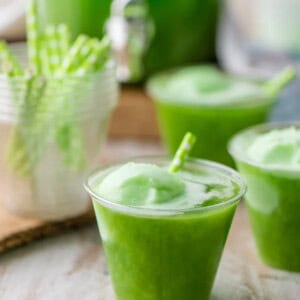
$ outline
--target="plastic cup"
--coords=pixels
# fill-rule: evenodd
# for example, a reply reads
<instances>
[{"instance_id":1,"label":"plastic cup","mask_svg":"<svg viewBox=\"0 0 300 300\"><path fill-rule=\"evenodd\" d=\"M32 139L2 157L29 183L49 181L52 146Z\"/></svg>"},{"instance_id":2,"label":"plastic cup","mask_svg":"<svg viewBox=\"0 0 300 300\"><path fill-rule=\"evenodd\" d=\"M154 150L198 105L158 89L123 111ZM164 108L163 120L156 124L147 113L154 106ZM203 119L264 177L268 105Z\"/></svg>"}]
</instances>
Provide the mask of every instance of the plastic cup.
<instances>
[{"instance_id":1,"label":"plastic cup","mask_svg":"<svg viewBox=\"0 0 300 300\"><path fill-rule=\"evenodd\" d=\"M13 79L0 76L0 188L4 207L14 214L24 217L37 218L45 220L57 220L76 216L87 212L90 208L90 202L82 186L84 178L90 169L97 161L101 147L105 139L109 120L118 100L118 86L115 76L115 67L109 63L103 71L82 77L46 78L48 79L18 77Z\"/></svg>"},{"instance_id":2,"label":"plastic cup","mask_svg":"<svg viewBox=\"0 0 300 300\"><path fill-rule=\"evenodd\" d=\"M214 102L201 101L201 96L199 96L199 101L192 103L188 101L188 96L182 96L183 93L179 96L172 98L166 94L164 86L172 74L179 70L175 70L155 75L149 82L147 88L149 94L154 101L162 138L170 154L174 154L179 146L182 136L188 131L193 132L197 137L197 141L192 151L192 156L219 162L230 166L234 166L233 160L227 151L227 144L232 135L243 129L253 125L263 123L266 119L275 99L262 95L256 98L242 99L236 99L231 104L227 101ZM218 91L217 83L216 85L208 88L214 90Z\"/></svg>"},{"instance_id":3,"label":"plastic cup","mask_svg":"<svg viewBox=\"0 0 300 300\"><path fill-rule=\"evenodd\" d=\"M238 169L245 180L248 187L248 191L246 195L246 202L252 228L259 253L263 261L268 265L275 268L291 271L300 272L300 241L299 237L300 223L300 203L299 199L300 189L300 168L287 166L285 167L275 167L258 163L247 158L246 153L247 149L254 139L261 134L266 133L274 129L285 128L292 126L300 127L300 123L274 123L256 126L241 132L232 138L229 144L229 151L235 160Z\"/></svg>"},{"instance_id":4,"label":"plastic cup","mask_svg":"<svg viewBox=\"0 0 300 300\"><path fill-rule=\"evenodd\" d=\"M238 174L231 169L215 163L199 160L188 160L185 164L185 169L195 171L208 170L226 176L236 184L237 191L234 197L220 204L192 209L149 209L117 204L96 194L94 188L103 178L122 164L105 167L93 173L86 182L86 188L92 198L100 232L117 300L156 300L209 299L215 276L230 226L238 203L245 191L245 186ZM165 167L171 162L163 157L149 157L133 160L137 162L150 163Z\"/></svg>"}]
</instances>

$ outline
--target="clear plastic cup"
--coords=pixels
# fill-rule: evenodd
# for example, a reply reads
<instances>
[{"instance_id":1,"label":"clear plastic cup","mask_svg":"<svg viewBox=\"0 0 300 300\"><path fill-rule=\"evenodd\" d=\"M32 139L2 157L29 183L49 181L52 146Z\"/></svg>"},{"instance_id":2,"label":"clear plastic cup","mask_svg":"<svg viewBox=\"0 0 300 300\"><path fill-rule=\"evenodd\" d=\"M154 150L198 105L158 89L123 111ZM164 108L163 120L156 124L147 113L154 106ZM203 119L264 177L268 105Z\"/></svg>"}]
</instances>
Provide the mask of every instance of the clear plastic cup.
<instances>
[{"instance_id":1,"label":"clear plastic cup","mask_svg":"<svg viewBox=\"0 0 300 300\"><path fill-rule=\"evenodd\" d=\"M76 216L86 212L90 207L87 195L82 187L82 182L88 170L97 161L102 144L105 139L109 120L112 113L118 101L118 86L115 76L114 64L108 63L103 71L82 77L47 78L49 79L19 77L12 79L0 76L0 189L4 206L11 212L21 216L53 220Z\"/></svg>"},{"instance_id":2,"label":"clear plastic cup","mask_svg":"<svg viewBox=\"0 0 300 300\"><path fill-rule=\"evenodd\" d=\"M218 162L230 166L234 166L234 162L226 150L227 144L232 135L243 129L253 125L265 122L276 99L263 93L249 97L246 90L245 95L231 96L235 100L231 102L227 100L218 102L210 101L206 101L205 97L215 90L220 98L221 93L218 89L217 83L213 84L206 93L198 95L199 101L189 102L190 96L187 89L185 97L181 94L176 97L168 95L166 91L166 85L173 75L182 69L177 69L172 71L167 71L153 76L149 81L147 87L148 93L154 102L162 138L169 152L174 155L180 143L183 135L189 130L198 137L197 141L192 151L192 156ZM249 83L255 84L259 87L262 84L249 79ZM225 88L223 94L224 99L228 98ZM199 82L206 81L204 76ZM188 67L181 70L191 69L194 67ZM191 76L190 82L194 82ZM232 77L236 81L240 79ZM205 70L206 66L201 66Z\"/></svg>"},{"instance_id":3,"label":"clear plastic cup","mask_svg":"<svg viewBox=\"0 0 300 300\"><path fill-rule=\"evenodd\" d=\"M300 223L300 203L299 199L300 189L300 168L297 166L276 166L266 165L254 161L248 158L246 154L249 147L256 137L275 129L287 128L293 126L300 130L300 123L271 123L252 127L239 133L233 137L229 144L229 151L236 162L237 167L245 180L248 187L246 198L247 208L254 235L259 253L263 261L270 266L284 270L300 272L300 241L299 237Z\"/></svg>"},{"instance_id":4,"label":"clear plastic cup","mask_svg":"<svg viewBox=\"0 0 300 300\"><path fill-rule=\"evenodd\" d=\"M239 202L245 191L245 186L239 175L235 171L216 163L193 159L185 162L184 170L195 174L208 171L210 175L223 176L233 182L236 189L233 197L223 202L214 205L185 209L171 208L147 208L130 206L112 202L109 198L104 198L95 192L95 187L108 175L123 163L104 167L91 175L86 182L86 188L92 198L97 219L117 300L156 300L209 299L215 276L234 213ZM171 162L163 156L133 159L134 162L154 164L166 168ZM197 181L193 180L193 184L201 184L201 180ZM190 180L182 176L182 180Z\"/></svg>"}]
</instances>

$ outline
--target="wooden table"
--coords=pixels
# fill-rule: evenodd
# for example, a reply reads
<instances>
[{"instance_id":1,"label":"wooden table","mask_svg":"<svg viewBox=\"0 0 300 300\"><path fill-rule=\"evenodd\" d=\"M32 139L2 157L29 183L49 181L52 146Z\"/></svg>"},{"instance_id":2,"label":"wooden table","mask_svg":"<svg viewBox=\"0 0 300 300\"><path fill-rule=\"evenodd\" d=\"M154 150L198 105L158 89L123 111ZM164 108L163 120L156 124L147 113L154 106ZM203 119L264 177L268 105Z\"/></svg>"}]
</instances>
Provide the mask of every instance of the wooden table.
<instances>
[{"instance_id":1,"label":"wooden table","mask_svg":"<svg viewBox=\"0 0 300 300\"><path fill-rule=\"evenodd\" d=\"M114 300L102 247L95 223L94 225L89 227L56 237L46 239L29 245L0 256L0 300L61 300L110 300ZM300 300L300 274L272 270L264 266L257 257L252 237L250 231L243 203L239 208L235 218L219 271L213 292L212 300ZM116 158L150 154L161 153L161 147L155 142L148 141L138 142L133 140L111 141L104 152L104 160L112 160Z\"/></svg>"}]
</instances>

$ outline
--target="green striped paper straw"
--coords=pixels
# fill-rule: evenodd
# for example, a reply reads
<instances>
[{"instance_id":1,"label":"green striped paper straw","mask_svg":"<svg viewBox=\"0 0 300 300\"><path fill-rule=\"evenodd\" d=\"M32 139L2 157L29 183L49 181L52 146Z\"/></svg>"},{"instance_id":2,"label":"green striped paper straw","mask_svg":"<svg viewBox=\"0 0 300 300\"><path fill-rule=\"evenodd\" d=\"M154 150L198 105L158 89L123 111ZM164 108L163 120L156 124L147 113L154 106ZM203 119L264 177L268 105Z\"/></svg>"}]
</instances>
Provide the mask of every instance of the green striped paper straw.
<instances>
[{"instance_id":1,"label":"green striped paper straw","mask_svg":"<svg viewBox=\"0 0 300 300\"><path fill-rule=\"evenodd\" d=\"M8 161L10 165L19 175L24 176L29 175L31 166L30 161L30 152L27 146L26 142L27 138L24 135L24 129L22 126L18 126L13 129L12 140L9 147L8 156ZM34 81L34 77L29 74L25 74L25 78L24 78L26 85L26 89L24 97L24 103L21 104L27 107L30 102L31 97L32 93L32 89ZM20 121L21 124L24 125L23 121L27 120L27 112L23 110L23 111L19 113Z\"/></svg>"},{"instance_id":2,"label":"green striped paper straw","mask_svg":"<svg viewBox=\"0 0 300 300\"><path fill-rule=\"evenodd\" d=\"M58 50L61 63L62 63L64 58L66 57L68 52L70 48L71 39L71 35L67 25L63 24L61 24L56 27L56 37L59 45L59 49Z\"/></svg>"},{"instance_id":3,"label":"green striped paper straw","mask_svg":"<svg viewBox=\"0 0 300 300\"><path fill-rule=\"evenodd\" d=\"M85 150L83 142L82 133L80 127L72 120L68 120L68 116L63 115L69 112L76 108L77 104L68 94L72 95L74 89L80 85L80 92L85 89L87 82L86 82L79 79L74 81L67 86L62 85L62 90L64 94L60 100L64 108L57 114L59 118L56 123L56 140L60 150L61 150L62 156L64 163L74 170L79 172L84 167L85 161ZM63 67L58 71L58 75L64 75L73 74L78 67L91 52L93 48L93 43L98 39L93 39L82 35L76 40L72 46L68 45L68 48L64 55ZM66 32L59 36L62 40L66 38Z\"/></svg>"},{"instance_id":4,"label":"green striped paper straw","mask_svg":"<svg viewBox=\"0 0 300 300\"><path fill-rule=\"evenodd\" d=\"M30 172L30 161L29 154L27 150L26 143L19 127L14 127L16 128L13 128L11 140L8 151L7 159L10 166L16 173L22 176L27 176Z\"/></svg>"},{"instance_id":5,"label":"green striped paper straw","mask_svg":"<svg viewBox=\"0 0 300 300\"><path fill-rule=\"evenodd\" d=\"M28 46L29 64L33 71L39 74L41 70L40 59L39 54L40 42L40 38L38 32L37 10L36 0L30 0L28 5L27 12L27 40Z\"/></svg>"},{"instance_id":6,"label":"green striped paper straw","mask_svg":"<svg viewBox=\"0 0 300 300\"><path fill-rule=\"evenodd\" d=\"M169 172L171 173L175 173L181 169L186 159L194 145L196 141L196 136L189 132L187 133L186 133L181 143L169 168Z\"/></svg>"},{"instance_id":7,"label":"green striped paper straw","mask_svg":"<svg viewBox=\"0 0 300 300\"><path fill-rule=\"evenodd\" d=\"M53 40L55 37L55 31L54 26L50 25L50 27L48 26L45 31L45 32L42 36L41 34L42 42L40 51L41 65L41 72L44 76L49 77L53 76L52 75L51 56L51 51L52 53L51 46L51 41L49 40L52 35ZM55 42L54 40L53 45Z\"/></svg>"},{"instance_id":8,"label":"green striped paper straw","mask_svg":"<svg viewBox=\"0 0 300 300\"><path fill-rule=\"evenodd\" d=\"M2 66L3 70L4 73L10 76L21 76L23 73L22 67L21 66L17 60L15 58L11 52L7 45L4 41L0 41L0 62Z\"/></svg>"},{"instance_id":9,"label":"green striped paper straw","mask_svg":"<svg viewBox=\"0 0 300 300\"><path fill-rule=\"evenodd\" d=\"M95 45L98 43L98 39L94 38L91 38L87 40L87 41L81 48L78 54L77 59L73 64L72 69L72 73L74 73L78 75L84 75L89 71L87 67L84 71L82 70L78 72L78 70L83 69L81 68L87 59L95 54Z\"/></svg>"},{"instance_id":10,"label":"green striped paper straw","mask_svg":"<svg viewBox=\"0 0 300 300\"><path fill-rule=\"evenodd\" d=\"M69 166L72 170L77 171L81 171L85 164L85 146L83 141L81 128L74 122L65 122L64 126L57 129L56 134L56 139L60 149L62 150L62 157L65 164Z\"/></svg>"},{"instance_id":11,"label":"green striped paper straw","mask_svg":"<svg viewBox=\"0 0 300 300\"><path fill-rule=\"evenodd\" d=\"M49 77L51 76L51 71L50 64L49 60L48 51L46 47L42 47L41 51L40 49L41 64L41 71L44 76Z\"/></svg>"},{"instance_id":12,"label":"green striped paper straw","mask_svg":"<svg viewBox=\"0 0 300 300\"><path fill-rule=\"evenodd\" d=\"M272 97L276 97L289 83L297 77L297 73L294 67L289 66L285 68L280 72L280 73L270 80L269 81L265 83L264 88L268 95Z\"/></svg>"},{"instance_id":13,"label":"green striped paper straw","mask_svg":"<svg viewBox=\"0 0 300 300\"><path fill-rule=\"evenodd\" d=\"M98 40L94 38L92 39L91 39L86 43L85 47L82 48L80 52L80 61L75 70L74 69L75 74L79 76L83 76L85 75L89 72L90 68L90 64L86 62L89 62L91 58L92 57L96 57L96 61L97 59L97 50Z\"/></svg>"},{"instance_id":14,"label":"green striped paper straw","mask_svg":"<svg viewBox=\"0 0 300 300\"><path fill-rule=\"evenodd\" d=\"M78 61L78 57L80 54L82 47L86 44L89 39L88 37L84 35L80 35L71 47L68 53L63 62L62 67L60 70L60 73L64 74L69 73L71 73L75 66L77 61Z\"/></svg>"},{"instance_id":15,"label":"green striped paper straw","mask_svg":"<svg viewBox=\"0 0 300 300\"><path fill-rule=\"evenodd\" d=\"M59 69L61 61L60 60L60 56L59 51L60 45L56 35L56 30L55 26L51 25L48 25L45 31L45 45L44 45L47 50L48 62L49 69L50 71L50 75L52 75Z\"/></svg>"},{"instance_id":16,"label":"green striped paper straw","mask_svg":"<svg viewBox=\"0 0 300 300\"><path fill-rule=\"evenodd\" d=\"M90 54L76 72L77 75L82 76L88 73L89 72L97 71L97 69L100 69L103 64L106 60L109 52L110 46L110 42L108 38L104 38L100 41L96 40L90 42L93 42L92 46L92 50Z\"/></svg>"},{"instance_id":17,"label":"green striped paper straw","mask_svg":"<svg viewBox=\"0 0 300 300\"><path fill-rule=\"evenodd\" d=\"M97 71L101 69L108 60L111 49L111 43L110 39L106 36L104 36L100 42L99 40L98 58L94 67L94 70L92 71Z\"/></svg>"}]
</instances>

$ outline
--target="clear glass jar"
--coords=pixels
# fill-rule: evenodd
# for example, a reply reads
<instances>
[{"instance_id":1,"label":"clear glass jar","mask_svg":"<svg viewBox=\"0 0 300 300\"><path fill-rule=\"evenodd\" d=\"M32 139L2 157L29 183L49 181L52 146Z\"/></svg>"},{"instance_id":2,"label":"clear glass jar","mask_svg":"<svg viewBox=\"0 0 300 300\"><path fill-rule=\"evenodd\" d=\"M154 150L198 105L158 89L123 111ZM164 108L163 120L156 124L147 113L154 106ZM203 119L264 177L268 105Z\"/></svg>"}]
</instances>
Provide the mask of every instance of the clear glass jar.
<instances>
[{"instance_id":1,"label":"clear glass jar","mask_svg":"<svg viewBox=\"0 0 300 300\"><path fill-rule=\"evenodd\" d=\"M100 148L105 138L109 119L118 99L118 86L115 76L115 70L113 64L108 64L106 68L101 72L82 77L54 78L49 79L20 77L12 79L0 76L0 189L4 206L10 211L19 215L47 220L55 220L75 216L86 212L89 207L88 198L82 187L82 182L86 173L98 158Z\"/></svg>"}]
</instances>

